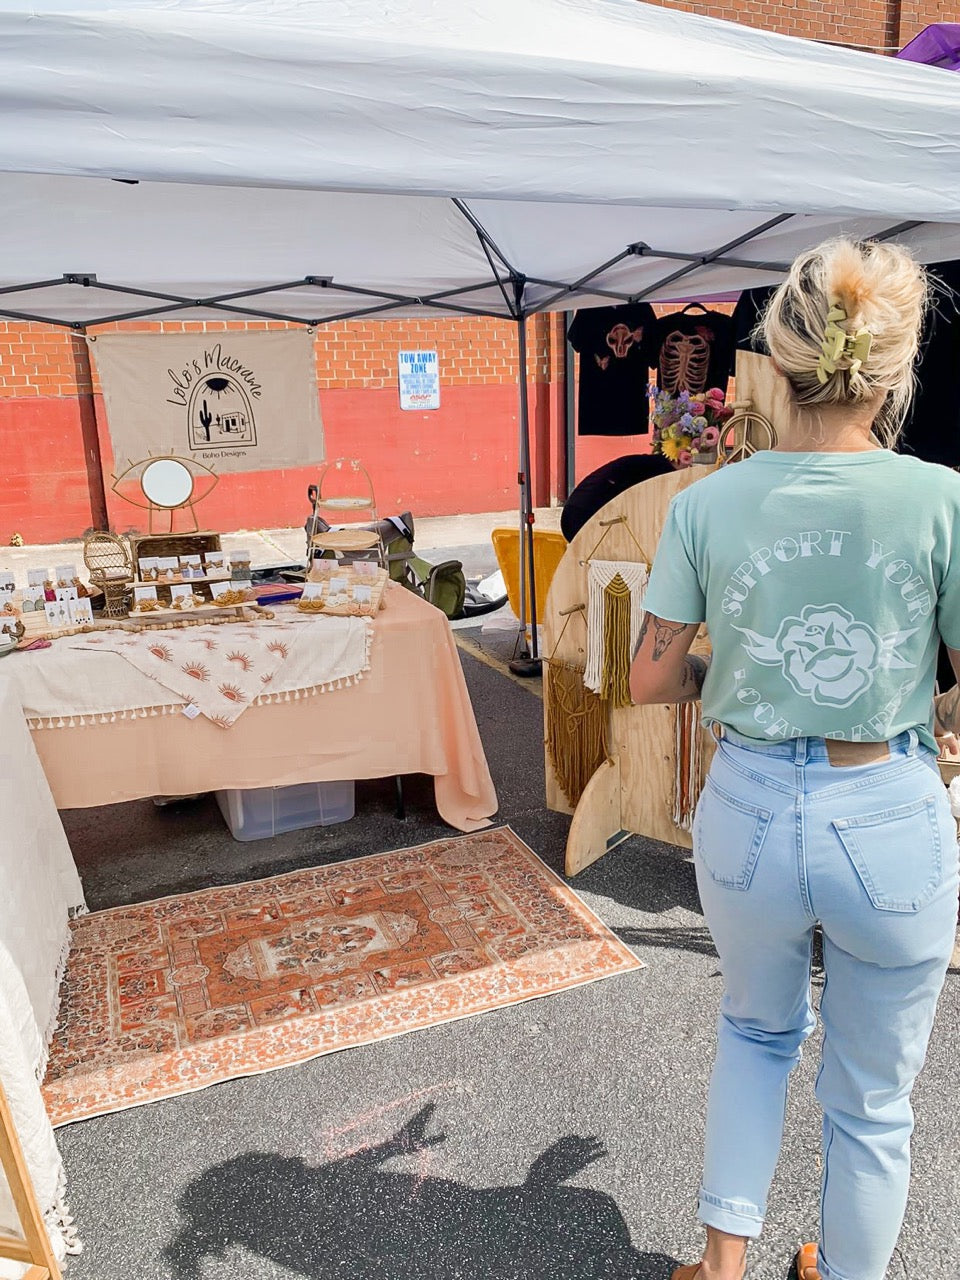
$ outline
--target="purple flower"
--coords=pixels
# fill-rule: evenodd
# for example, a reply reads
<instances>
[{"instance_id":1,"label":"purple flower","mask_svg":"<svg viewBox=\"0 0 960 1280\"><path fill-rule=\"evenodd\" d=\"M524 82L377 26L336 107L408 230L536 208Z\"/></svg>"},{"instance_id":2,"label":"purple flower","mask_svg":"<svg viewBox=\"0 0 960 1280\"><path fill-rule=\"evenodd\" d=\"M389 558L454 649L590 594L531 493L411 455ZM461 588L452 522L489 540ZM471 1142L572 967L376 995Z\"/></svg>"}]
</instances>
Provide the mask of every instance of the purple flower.
<instances>
[{"instance_id":1,"label":"purple flower","mask_svg":"<svg viewBox=\"0 0 960 1280\"><path fill-rule=\"evenodd\" d=\"M691 413L687 412L680 417L679 422L680 426L686 429L692 428L694 424L694 419Z\"/></svg>"}]
</instances>

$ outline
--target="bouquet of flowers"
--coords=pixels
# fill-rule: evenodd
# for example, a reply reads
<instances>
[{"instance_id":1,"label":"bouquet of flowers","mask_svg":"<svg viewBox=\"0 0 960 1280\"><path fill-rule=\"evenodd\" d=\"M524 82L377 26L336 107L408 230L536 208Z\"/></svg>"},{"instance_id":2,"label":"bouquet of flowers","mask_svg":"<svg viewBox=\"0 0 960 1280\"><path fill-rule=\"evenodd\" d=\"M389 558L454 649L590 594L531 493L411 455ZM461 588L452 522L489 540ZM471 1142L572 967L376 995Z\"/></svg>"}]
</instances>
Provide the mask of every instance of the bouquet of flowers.
<instances>
[{"instance_id":1,"label":"bouquet of flowers","mask_svg":"<svg viewBox=\"0 0 960 1280\"><path fill-rule=\"evenodd\" d=\"M698 455L716 451L722 424L733 416L734 410L725 404L724 392L719 388L712 388L701 397L684 390L673 396L652 384L648 390L653 399L653 452L664 456L680 467L689 466Z\"/></svg>"}]
</instances>

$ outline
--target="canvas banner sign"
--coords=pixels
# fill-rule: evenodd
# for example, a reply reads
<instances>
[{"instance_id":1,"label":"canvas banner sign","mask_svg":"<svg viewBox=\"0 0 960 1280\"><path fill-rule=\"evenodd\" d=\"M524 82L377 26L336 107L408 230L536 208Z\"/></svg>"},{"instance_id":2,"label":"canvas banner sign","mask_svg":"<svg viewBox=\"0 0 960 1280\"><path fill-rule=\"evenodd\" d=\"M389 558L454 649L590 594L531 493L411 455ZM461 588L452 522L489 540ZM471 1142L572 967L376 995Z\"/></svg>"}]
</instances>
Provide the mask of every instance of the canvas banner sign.
<instances>
[{"instance_id":1,"label":"canvas banner sign","mask_svg":"<svg viewBox=\"0 0 960 1280\"><path fill-rule=\"evenodd\" d=\"M312 335L303 331L104 334L89 341L100 377L117 468L148 457L149 453L170 452L202 462L218 473L269 470L309 465L325 460L324 443L317 389Z\"/></svg>"}]
</instances>

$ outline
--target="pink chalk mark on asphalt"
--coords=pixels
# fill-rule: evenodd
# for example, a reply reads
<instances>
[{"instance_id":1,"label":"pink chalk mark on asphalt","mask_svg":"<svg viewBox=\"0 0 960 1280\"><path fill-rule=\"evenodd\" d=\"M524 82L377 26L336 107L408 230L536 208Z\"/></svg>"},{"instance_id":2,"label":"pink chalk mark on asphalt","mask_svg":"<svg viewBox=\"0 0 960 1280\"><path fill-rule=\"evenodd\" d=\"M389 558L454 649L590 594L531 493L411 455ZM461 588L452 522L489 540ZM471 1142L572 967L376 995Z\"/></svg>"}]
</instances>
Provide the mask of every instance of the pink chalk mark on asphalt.
<instances>
[{"instance_id":1,"label":"pink chalk mark on asphalt","mask_svg":"<svg viewBox=\"0 0 960 1280\"><path fill-rule=\"evenodd\" d=\"M449 1080L408 1094L359 1115L344 1125L320 1131L317 1136L324 1161L346 1158L367 1150L383 1141L383 1135L379 1128L375 1136L372 1132L369 1138L352 1144L340 1141L348 1135L372 1125L386 1116L399 1110L405 1110L413 1104L446 1093L461 1094L470 1090L460 1080ZM417 1181L417 1189L428 1177L428 1169L432 1161L432 1148L427 1148L417 1153L417 1167L413 1174Z\"/></svg>"}]
</instances>

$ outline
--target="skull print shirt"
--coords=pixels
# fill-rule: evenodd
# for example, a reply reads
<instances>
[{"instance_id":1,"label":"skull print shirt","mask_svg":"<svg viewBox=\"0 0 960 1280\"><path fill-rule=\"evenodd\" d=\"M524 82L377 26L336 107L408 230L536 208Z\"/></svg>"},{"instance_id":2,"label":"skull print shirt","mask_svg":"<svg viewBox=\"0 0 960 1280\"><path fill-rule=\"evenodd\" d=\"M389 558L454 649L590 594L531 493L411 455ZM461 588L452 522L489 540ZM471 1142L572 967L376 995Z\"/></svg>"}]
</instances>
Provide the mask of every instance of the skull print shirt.
<instances>
[{"instance_id":1,"label":"skull print shirt","mask_svg":"<svg viewBox=\"0 0 960 1280\"><path fill-rule=\"evenodd\" d=\"M655 360L658 371L658 386L672 395L684 389L696 395L716 386L725 391L733 352L733 323L731 317L718 312L698 309L665 315L657 323L657 354Z\"/></svg>"},{"instance_id":2,"label":"skull print shirt","mask_svg":"<svg viewBox=\"0 0 960 1280\"><path fill-rule=\"evenodd\" d=\"M622 306L580 310L575 315L568 332L568 341L580 355L578 410L578 434L583 435L624 436L647 433L649 429L649 404L647 394L649 370L656 360L656 318L652 307L644 302Z\"/></svg>"}]
</instances>

